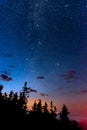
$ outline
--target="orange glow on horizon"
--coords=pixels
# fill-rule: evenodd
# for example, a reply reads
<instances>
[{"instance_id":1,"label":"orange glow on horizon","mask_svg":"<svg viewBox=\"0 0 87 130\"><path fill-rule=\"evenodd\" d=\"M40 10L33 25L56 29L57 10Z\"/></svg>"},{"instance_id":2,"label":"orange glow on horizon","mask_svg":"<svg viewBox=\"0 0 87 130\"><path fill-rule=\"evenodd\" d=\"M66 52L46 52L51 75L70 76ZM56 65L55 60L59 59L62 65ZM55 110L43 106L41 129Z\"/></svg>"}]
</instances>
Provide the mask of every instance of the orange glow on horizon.
<instances>
[{"instance_id":1,"label":"orange glow on horizon","mask_svg":"<svg viewBox=\"0 0 87 130\"><path fill-rule=\"evenodd\" d=\"M31 110L33 105L36 100L37 103L39 99L35 98L37 99L31 98L28 99L27 108L29 110ZM48 105L48 110L50 110L50 102L52 101L48 101L42 100L41 99L42 107L46 101ZM59 110L61 110L61 105L57 105L59 104L55 105L53 101L53 107L54 105L57 109L58 108L57 111L58 114ZM57 106L58 106L58 107L57 107Z\"/></svg>"}]
</instances>

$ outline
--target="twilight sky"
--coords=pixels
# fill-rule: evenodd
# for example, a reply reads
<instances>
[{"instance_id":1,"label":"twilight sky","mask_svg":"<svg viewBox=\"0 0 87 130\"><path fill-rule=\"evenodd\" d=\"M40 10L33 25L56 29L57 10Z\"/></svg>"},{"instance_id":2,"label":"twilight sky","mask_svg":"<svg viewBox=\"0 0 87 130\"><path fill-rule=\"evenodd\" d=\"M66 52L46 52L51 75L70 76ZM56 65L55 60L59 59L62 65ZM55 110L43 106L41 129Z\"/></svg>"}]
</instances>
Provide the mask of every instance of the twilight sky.
<instances>
[{"instance_id":1,"label":"twilight sky","mask_svg":"<svg viewBox=\"0 0 87 130\"><path fill-rule=\"evenodd\" d=\"M25 81L27 82L29 87L31 87L30 99L32 100L40 98L49 102L49 101L53 100L55 105L58 106L58 111L60 110L63 103L65 103L68 107L71 112L72 116L77 119L87 119L87 35L87 0L0 0L0 84L3 84L4 88L3 91L9 92L11 90L16 91L20 91L23 86Z\"/></svg>"}]
</instances>

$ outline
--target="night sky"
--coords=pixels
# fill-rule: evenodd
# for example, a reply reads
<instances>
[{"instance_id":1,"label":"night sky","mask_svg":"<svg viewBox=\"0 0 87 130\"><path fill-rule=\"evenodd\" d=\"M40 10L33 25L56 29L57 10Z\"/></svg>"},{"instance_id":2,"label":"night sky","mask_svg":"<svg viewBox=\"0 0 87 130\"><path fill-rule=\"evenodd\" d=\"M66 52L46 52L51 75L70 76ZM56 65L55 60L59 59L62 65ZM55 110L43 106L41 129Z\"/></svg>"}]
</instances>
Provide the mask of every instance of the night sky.
<instances>
[{"instance_id":1,"label":"night sky","mask_svg":"<svg viewBox=\"0 0 87 130\"><path fill-rule=\"evenodd\" d=\"M23 87L25 80L28 84L28 87L31 87L30 100L32 101L37 98L48 101L48 102L52 100L57 107L58 105L58 111L60 111L62 104L66 103L71 113L71 117L77 119L87 119L87 0L12 0L0 0L0 84L3 84L4 88L3 91L9 92L10 90L16 91L20 91Z\"/></svg>"}]
</instances>

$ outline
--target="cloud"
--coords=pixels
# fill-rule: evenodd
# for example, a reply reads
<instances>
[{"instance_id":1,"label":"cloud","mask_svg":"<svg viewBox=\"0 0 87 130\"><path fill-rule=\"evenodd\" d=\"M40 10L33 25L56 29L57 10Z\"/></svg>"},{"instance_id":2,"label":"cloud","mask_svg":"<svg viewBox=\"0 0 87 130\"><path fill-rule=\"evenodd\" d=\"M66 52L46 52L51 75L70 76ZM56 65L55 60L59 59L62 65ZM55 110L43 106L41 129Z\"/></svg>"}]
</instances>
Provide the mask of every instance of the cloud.
<instances>
[{"instance_id":1,"label":"cloud","mask_svg":"<svg viewBox=\"0 0 87 130\"><path fill-rule=\"evenodd\" d=\"M13 65L8 66L11 68L15 68L15 66Z\"/></svg>"},{"instance_id":2,"label":"cloud","mask_svg":"<svg viewBox=\"0 0 87 130\"><path fill-rule=\"evenodd\" d=\"M58 90L63 90L65 88L61 87L58 87Z\"/></svg>"},{"instance_id":3,"label":"cloud","mask_svg":"<svg viewBox=\"0 0 87 130\"><path fill-rule=\"evenodd\" d=\"M67 93L66 92L62 92L59 94L63 95L67 95Z\"/></svg>"},{"instance_id":4,"label":"cloud","mask_svg":"<svg viewBox=\"0 0 87 130\"><path fill-rule=\"evenodd\" d=\"M30 88L29 87L29 92L33 92L37 93L37 90Z\"/></svg>"},{"instance_id":5,"label":"cloud","mask_svg":"<svg viewBox=\"0 0 87 130\"><path fill-rule=\"evenodd\" d=\"M83 94L87 94L87 89L84 89L82 90L76 94L81 94L79 95Z\"/></svg>"},{"instance_id":6,"label":"cloud","mask_svg":"<svg viewBox=\"0 0 87 130\"><path fill-rule=\"evenodd\" d=\"M38 76L35 78L40 79L45 79L45 77L43 76Z\"/></svg>"},{"instance_id":7,"label":"cloud","mask_svg":"<svg viewBox=\"0 0 87 130\"><path fill-rule=\"evenodd\" d=\"M0 56L9 58L14 56L13 55L12 53L11 53L0 53Z\"/></svg>"},{"instance_id":8,"label":"cloud","mask_svg":"<svg viewBox=\"0 0 87 130\"><path fill-rule=\"evenodd\" d=\"M40 94L40 95L45 97L46 96L47 98L48 94L42 93L40 93Z\"/></svg>"},{"instance_id":9,"label":"cloud","mask_svg":"<svg viewBox=\"0 0 87 130\"><path fill-rule=\"evenodd\" d=\"M13 54L7 53L8 54L4 54L4 56L9 57L13 57Z\"/></svg>"},{"instance_id":10,"label":"cloud","mask_svg":"<svg viewBox=\"0 0 87 130\"><path fill-rule=\"evenodd\" d=\"M8 82L14 80L12 78L4 74L1 74L0 76L0 80L2 80Z\"/></svg>"},{"instance_id":11,"label":"cloud","mask_svg":"<svg viewBox=\"0 0 87 130\"><path fill-rule=\"evenodd\" d=\"M75 70L70 70L64 74L60 75L60 77L67 81L69 81L75 79L79 79L79 77L77 77L76 72Z\"/></svg>"}]
</instances>

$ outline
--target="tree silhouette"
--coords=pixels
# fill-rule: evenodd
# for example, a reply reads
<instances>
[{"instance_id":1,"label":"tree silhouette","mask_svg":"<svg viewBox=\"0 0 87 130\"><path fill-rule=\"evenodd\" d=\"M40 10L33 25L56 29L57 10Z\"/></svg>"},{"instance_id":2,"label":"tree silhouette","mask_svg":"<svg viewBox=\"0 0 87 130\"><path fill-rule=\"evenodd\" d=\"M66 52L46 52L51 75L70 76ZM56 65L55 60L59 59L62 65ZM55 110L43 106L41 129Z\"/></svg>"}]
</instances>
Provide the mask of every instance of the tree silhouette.
<instances>
[{"instance_id":1,"label":"tree silhouette","mask_svg":"<svg viewBox=\"0 0 87 130\"><path fill-rule=\"evenodd\" d=\"M81 127L77 125L79 124L74 120L73 122L72 120L72 125L71 130L81 130Z\"/></svg>"},{"instance_id":2,"label":"tree silhouette","mask_svg":"<svg viewBox=\"0 0 87 130\"><path fill-rule=\"evenodd\" d=\"M2 127L3 122L6 123L7 123L7 129L12 129L11 125L14 126L15 130L16 128L25 127L23 128L27 129L27 125L28 123L29 125L28 129L30 126L32 129L36 129L40 130L42 129L41 125L42 127L43 125L43 129L50 129L57 130L55 129L63 130L67 129L68 130L81 130L81 127L79 127L77 122L75 121L70 121L69 117L68 116L70 112L68 110L67 106L64 104L60 113L59 112L60 118L61 119L56 119L56 108L53 104L53 101L50 102L50 110L48 109L48 105L46 101L43 106L40 98L37 103L35 99L35 101L32 107L32 110L28 112L26 108L27 106L27 99L29 95L29 88L27 86L27 82L25 82L24 84L24 88L23 86L22 91L19 92L19 95L16 91L15 94L12 90L8 95L5 91L4 95L2 92L3 87L1 84L0 89L0 117L1 121L0 124ZM44 122L44 126L43 124ZM32 125L33 124L35 125ZM4 126L3 127L4 129Z\"/></svg>"},{"instance_id":3,"label":"tree silhouette","mask_svg":"<svg viewBox=\"0 0 87 130\"><path fill-rule=\"evenodd\" d=\"M68 110L68 109L65 104L64 104L62 108L62 111L59 113L61 121L65 121L69 120L68 116L70 113Z\"/></svg>"},{"instance_id":4,"label":"tree silhouette","mask_svg":"<svg viewBox=\"0 0 87 130\"><path fill-rule=\"evenodd\" d=\"M50 109L51 115L55 118L57 116L56 112L57 110L55 106L53 105L53 101L51 101L50 104Z\"/></svg>"},{"instance_id":5,"label":"tree silhouette","mask_svg":"<svg viewBox=\"0 0 87 130\"><path fill-rule=\"evenodd\" d=\"M29 96L29 88L27 86L27 81L26 83L25 81L24 86L22 90L19 95L18 103L19 107L20 107L26 111L27 107L27 105L28 99L27 99Z\"/></svg>"},{"instance_id":6,"label":"tree silhouette","mask_svg":"<svg viewBox=\"0 0 87 130\"><path fill-rule=\"evenodd\" d=\"M6 92L4 94L4 99L7 100L8 100L8 96Z\"/></svg>"},{"instance_id":7,"label":"tree silhouette","mask_svg":"<svg viewBox=\"0 0 87 130\"><path fill-rule=\"evenodd\" d=\"M1 98L2 94L3 85L0 85L0 96Z\"/></svg>"},{"instance_id":8,"label":"tree silhouette","mask_svg":"<svg viewBox=\"0 0 87 130\"><path fill-rule=\"evenodd\" d=\"M37 104L37 111L38 113L42 113L42 103L40 98Z\"/></svg>"},{"instance_id":9,"label":"tree silhouette","mask_svg":"<svg viewBox=\"0 0 87 130\"><path fill-rule=\"evenodd\" d=\"M32 110L33 112L37 112L37 104L35 99L33 106L32 105Z\"/></svg>"},{"instance_id":10,"label":"tree silhouette","mask_svg":"<svg viewBox=\"0 0 87 130\"><path fill-rule=\"evenodd\" d=\"M43 107L43 111L44 113L48 113L49 111L48 110L48 106L47 102L45 102Z\"/></svg>"},{"instance_id":11,"label":"tree silhouette","mask_svg":"<svg viewBox=\"0 0 87 130\"><path fill-rule=\"evenodd\" d=\"M10 91L9 96L9 97L10 102L13 98L13 94L14 95L13 91Z\"/></svg>"},{"instance_id":12,"label":"tree silhouette","mask_svg":"<svg viewBox=\"0 0 87 130\"><path fill-rule=\"evenodd\" d=\"M3 88L3 85L0 85L0 94Z\"/></svg>"}]
</instances>

